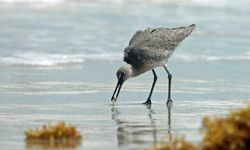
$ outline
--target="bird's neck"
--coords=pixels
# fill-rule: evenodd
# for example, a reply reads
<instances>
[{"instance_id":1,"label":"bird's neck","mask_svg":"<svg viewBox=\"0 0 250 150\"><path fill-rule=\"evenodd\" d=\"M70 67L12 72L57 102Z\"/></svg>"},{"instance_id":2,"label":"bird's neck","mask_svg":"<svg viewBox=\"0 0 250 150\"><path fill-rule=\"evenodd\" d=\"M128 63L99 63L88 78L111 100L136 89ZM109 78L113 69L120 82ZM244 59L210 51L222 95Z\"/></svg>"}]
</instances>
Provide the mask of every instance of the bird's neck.
<instances>
[{"instance_id":1,"label":"bird's neck","mask_svg":"<svg viewBox=\"0 0 250 150\"><path fill-rule=\"evenodd\" d=\"M130 76L131 77L135 77L141 74L136 68L129 64L125 64L129 67L130 73L129 77Z\"/></svg>"},{"instance_id":2,"label":"bird's neck","mask_svg":"<svg viewBox=\"0 0 250 150\"><path fill-rule=\"evenodd\" d=\"M126 76L127 78L134 77L134 70L132 66L133 65L127 64L124 65L120 68L123 68L123 70L126 70Z\"/></svg>"}]
</instances>

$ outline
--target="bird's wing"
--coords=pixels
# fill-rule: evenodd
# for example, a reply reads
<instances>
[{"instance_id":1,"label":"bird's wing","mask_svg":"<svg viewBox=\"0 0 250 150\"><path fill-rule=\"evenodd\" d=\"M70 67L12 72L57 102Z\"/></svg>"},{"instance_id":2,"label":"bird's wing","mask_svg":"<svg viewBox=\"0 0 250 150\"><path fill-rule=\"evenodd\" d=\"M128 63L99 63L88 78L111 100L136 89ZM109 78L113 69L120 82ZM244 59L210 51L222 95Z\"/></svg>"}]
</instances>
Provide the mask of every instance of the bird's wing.
<instances>
[{"instance_id":1,"label":"bird's wing","mask_svg":"<svg viewBox=\"0 0 250 150\"><path fill-rule=\"evenodd\" d=\"M192 25L187 27L169 28L149 28L143 31L137 31L132 38L129 43L129 45L124 51L124 61L135 66L136 67L140 67L141 63L142 64L158 61L160 62L167 58L171 55L173 51L179 44L181 42L192 32L196 25Z\"/></svg>"},{"instance_id":2,"label":"bird's wing","mask_svg":"<svg viewBox=\"0 0 250 150\"><path fill-rule=\"evenodd\" d=\"M153 50L160 49L166 51L173 51L189 34L194 30L195 26L194 24L187 27L169 28L149 28L143 31L137 31L132 38L129 43L129 46L132 47L139 47L144 48L146 47Z\"/></svg>"},{"instance_id":3,"label":"bird's wing","mask_svg":"<svg viewBox=\"0 0 250 150\"><path fill-rule=\"evenodd\" d=\"M142 32L144 31L138 30L133 36L129 42L129 47L131 45L135 45L140 42L145 35L144 34L146 33Z\"/></svg>"},{"instance_id":4,"label":"bird's wing","mask_svg":"<svg viewBox=\"0 0 250 150\"><path fill-rule=\"evenodd\" d=\"M165 51L172 51L194 30L195 26L196 25L192 25L187 27L169 28L163 28L151 29L147 29L143 32L145 32L148 34L146 35L150 37L150 42L144 43L145 45L146 43L147 47L151 47L153 49L161 49Z\"/></svg>"}]
</instances>

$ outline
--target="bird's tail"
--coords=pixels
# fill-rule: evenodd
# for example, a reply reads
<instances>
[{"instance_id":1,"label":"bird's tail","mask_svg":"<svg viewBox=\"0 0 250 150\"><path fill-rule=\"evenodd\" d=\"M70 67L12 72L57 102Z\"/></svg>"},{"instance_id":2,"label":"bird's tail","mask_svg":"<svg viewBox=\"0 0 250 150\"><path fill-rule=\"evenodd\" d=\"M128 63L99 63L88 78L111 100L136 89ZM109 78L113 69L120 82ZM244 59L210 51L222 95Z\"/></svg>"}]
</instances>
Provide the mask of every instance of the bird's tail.
<instances>
[{"instance_id":1,"label":"bird's tail","mask_svg":"<svg viewBox=\"0 0 250 150\"><path fill-rule=\"evenodd\" d=\"M195 24L193 24L187 27L184 27L183 31L182 32L187 36L192 33L195 29Z\"/></svg>"},{"instance_id":2,"label":"bird's tail","mask_svg":"<svg viewBox=\"0 0 250 150\"><path fill-rule=\"evenodd\" d=\"M190 33L194 31L195 29L195 24L193 24L187 27L190 31Z\"/></svg>"},{"instance_id":3,"label":"bird's tail","mask_svg":"<svg viewBox=\"0 0 250 150\"><path fill-rule=\"evenodd\" d=\"M185 27L183 27L173 28L175 35L174 33L172 38L180 42L182 41L189 35L193 32L195 28L195 24L192 24L192 25Z\"/></svg>"}]
</instances>

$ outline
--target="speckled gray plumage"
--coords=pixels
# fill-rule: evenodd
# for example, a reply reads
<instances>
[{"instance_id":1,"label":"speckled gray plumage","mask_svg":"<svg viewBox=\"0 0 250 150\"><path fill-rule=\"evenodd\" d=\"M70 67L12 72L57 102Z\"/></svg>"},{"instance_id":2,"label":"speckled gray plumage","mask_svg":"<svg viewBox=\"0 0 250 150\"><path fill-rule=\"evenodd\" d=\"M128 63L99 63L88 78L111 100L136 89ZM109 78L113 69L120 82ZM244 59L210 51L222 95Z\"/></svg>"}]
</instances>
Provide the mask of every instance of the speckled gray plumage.
<instances>
[{"instance_id":1,"label":"speckled gray plumage","mask_svg":"<svg viewBox=\"0 0 250 150\"><path fill-rule=\"evenodd\" d=\"M192 25L191 25L187 27L169 28L149 28L143 31L137 31L132 38L129 43L129 46L125 48L124 53L124 61L133 66L138 75L144 72L152 69L158 66L161 66L165 64L177 46L194 30L195 26L193 23Z\"/></svg>"}]
</instances>

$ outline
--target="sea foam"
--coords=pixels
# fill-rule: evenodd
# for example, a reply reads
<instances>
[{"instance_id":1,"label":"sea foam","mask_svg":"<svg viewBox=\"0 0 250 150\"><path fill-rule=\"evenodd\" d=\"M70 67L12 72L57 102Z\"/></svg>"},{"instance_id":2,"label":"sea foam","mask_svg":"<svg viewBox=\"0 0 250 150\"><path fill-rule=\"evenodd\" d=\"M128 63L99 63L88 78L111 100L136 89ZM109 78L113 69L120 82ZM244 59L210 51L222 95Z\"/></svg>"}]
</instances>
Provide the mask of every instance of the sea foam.
<instances>
[{"instance_id":1,"label":"sea foam","mask_svg":"<svg viewBox=\"0 0 250 150\"><path fill-rule=\"evenodd\" d=\"M75 54L51 53L38 53L28 52L26 53L16 53L11 55L3 56L0 55L0 65L3 66L19 66L42 67L53 67L64 66L81 65L87 62L111 62L122 61L123 57L123 52L117 53L104 53L106 52L99 53L84 54L86 53ZM181 62L195 62L199 61L208 62L221 62L232 61L236 62L245 61L250 61L250 52L241 53L237 55L229 54L231 55L216 55L208 54L188 53L176 52L171 59L171 60Z\"/></svg>"},{"instance_id":2,"label":"sea foam","mask_svg":"<svg viewBox=\"0 0 250 150\"><path fill-rule=\"evenodd\" d=\"M60 54L40 53L35 53L30 52L26 53L19 53L7 56L0 56L0 65L15 66L34 66L45 67L62 66L82 64L86 61L110 61L121 60L122 58L122 53L107 53L87 54Z\"/></svg>"}]
</instances>

